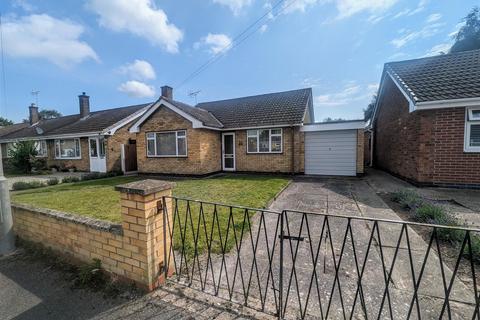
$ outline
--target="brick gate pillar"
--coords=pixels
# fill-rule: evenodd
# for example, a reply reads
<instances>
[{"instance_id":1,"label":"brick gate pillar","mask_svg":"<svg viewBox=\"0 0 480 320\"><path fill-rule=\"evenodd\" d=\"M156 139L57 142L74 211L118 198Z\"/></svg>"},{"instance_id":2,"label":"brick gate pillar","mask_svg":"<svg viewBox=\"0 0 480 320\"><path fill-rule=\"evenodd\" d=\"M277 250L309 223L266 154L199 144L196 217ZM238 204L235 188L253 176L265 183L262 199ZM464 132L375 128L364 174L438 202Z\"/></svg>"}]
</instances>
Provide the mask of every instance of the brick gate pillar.
<instances>
[{"instance_id":1,"label":"brick gate pillar","mask_svg":"<svg viewBox=\"0 0 480 320\"><path fill-rule=\"evenodd\" d=\"M149 179L115 186L115 189L121 193L121 202L123 237L123 248L130 248L132 259L138 261L138 267L132 268L131 272L126 271L126 277L134 280L141 286L151 291L160 285L165 281L165 272L164 249L170 250L170 240L168 234L164 242L164 213L169 216L167 221L172 222L172 200L167 197L165 206L164 208L162 198L165 196L171 196L174 183L165 181ZM168 267L169 274L171 272L171 263Z\"/></svg>"}]
</instances>

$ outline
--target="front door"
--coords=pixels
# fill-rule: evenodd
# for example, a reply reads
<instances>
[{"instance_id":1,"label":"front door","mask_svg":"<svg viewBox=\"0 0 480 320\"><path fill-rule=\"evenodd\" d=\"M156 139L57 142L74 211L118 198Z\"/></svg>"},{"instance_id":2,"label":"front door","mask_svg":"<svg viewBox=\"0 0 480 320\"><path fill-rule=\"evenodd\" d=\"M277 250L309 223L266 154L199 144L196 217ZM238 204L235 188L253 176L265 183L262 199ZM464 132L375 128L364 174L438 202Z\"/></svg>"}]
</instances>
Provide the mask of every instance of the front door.
<instances>
[{"instance_id":1,"label":"front door","mask_svg":"<svg viewBox=\"0 0 480 320\"><path fill-rule=\"evenodd\" d=\"M106 172L106 168L105 145L105 141L103 137L89 137L90 171L93 172Z\"/></svg>"},{"instance_id":2,"label":"front door","mask_svg":"<svg viewBox=\"0 0 480 320\"><path fill-rule=\"evenodd\" d=\"M223 170L228 171L234 171L235 169L235 133L223 133L222 136L222 160Z\"/></svg>"}]
</instances>

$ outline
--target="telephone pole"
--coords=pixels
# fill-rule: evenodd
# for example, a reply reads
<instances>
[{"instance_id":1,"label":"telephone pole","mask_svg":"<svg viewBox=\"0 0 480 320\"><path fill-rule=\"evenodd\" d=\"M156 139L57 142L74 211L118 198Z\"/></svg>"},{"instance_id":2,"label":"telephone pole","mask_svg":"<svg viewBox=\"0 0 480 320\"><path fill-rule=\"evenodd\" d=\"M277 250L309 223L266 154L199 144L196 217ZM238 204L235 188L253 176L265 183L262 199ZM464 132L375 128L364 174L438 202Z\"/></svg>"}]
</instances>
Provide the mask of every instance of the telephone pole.
<instances>
[{"instance_id":1,"label":"telephone pole","mask_svg":"<svg viewBox=\"0 0 480 320\"><path fill-rule=\"evenodd\" d=\"M11 209L10 196L9 191L8 182L4 175L2 159L2 153L0 147L0 256L7 254L11 252L15 249L15 239L13 229L13 221Z\"/></svg>"}]
</instances>

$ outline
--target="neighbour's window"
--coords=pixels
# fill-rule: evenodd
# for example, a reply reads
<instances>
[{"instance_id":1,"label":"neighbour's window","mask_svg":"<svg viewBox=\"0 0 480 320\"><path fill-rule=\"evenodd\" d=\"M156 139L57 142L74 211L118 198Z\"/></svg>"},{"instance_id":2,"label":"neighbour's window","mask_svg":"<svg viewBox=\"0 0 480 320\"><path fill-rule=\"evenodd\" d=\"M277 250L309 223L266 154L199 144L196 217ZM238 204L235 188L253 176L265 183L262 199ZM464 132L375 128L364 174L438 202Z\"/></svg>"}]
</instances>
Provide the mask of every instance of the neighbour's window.
<instances>
[{"instance_id":1,"label":"neighbour's window","mask_svg":"<svg viewBox=\"0 0 480 320\"><path fill-rule=\"evenodd\" d=\"M282 129L278 128L279 129L265 129L251 130L247 130L247 153L282 153Z\"/></svg>"},{"instance_id":2,"label":"neighbour's window","mask_svg":"<svg viewBox=\"0 0 480 320\"><path fill-rule=\"evenodd\" d=\"M480 108L472 108L467 110L467 115L465 141L465 151L470 152L480 152Z\"/></svg>"},{"instance_id":3,"label":"neighbour's window","mask_svg":"<svg viewBox=\"0 0 480 320\"><path fill-rule=\"evenodd\" d=\"M81 157L80 148L80 140L78 139L58 139L60 140L55 140L55 154L56 158L60 159L79 158Z\"/></svg>"},{"instance_id":4,"label":"neighbour's window","mask_svg":"<svg viewBox=\"0 0 480 320\"><path fill-rule=\"evenodd\" d=\"M187 151L186 130L179 130L181 131L157 132L151 132L146 134L147 144L147 156L156 157L182 157L187 156Z\"/></svg>"},{"instance_id":5,"label":"neighbour's window","mask_svg":"<svg viewBox=\"0 0 480 320\"><path fill-rule=\"evenodd\" d=\"M47 144L45 140L38 140L40 141L35 141L35 148L37 152L37 157L47 157Z\"/></svg>"},{"instance_id":6,"label":"neighbour's window","mask_svg":"<svg viewBox=\"0 0 480 320\"><path fill-rule=\"evenodd\" d=\"M11 157L11 153L14 149L15 147L15 143L7 143L6 146L6 157L9 158Z\"/></svg>"}]
</instances>

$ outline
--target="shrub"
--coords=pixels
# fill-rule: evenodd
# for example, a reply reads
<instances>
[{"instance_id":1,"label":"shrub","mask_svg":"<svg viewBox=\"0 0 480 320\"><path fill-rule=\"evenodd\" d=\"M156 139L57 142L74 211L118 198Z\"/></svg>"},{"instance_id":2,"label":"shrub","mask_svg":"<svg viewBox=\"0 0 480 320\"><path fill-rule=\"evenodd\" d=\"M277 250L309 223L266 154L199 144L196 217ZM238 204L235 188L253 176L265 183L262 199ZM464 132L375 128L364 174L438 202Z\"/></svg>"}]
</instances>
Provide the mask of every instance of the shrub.
<instances>
[{"instance_id":1,"label":"shrub","mask_svg":"<svg viewBox=\"0 0 480 320\"><path fill-rule=\"evenodd\" d=\"M96 172L91 172L93 173L89 173L82 176L82 180L86 181L91 180L98 179L102 177L100 173Z\"/></svg>"},{"instance_id":2,"label":"shrub","mask_svg":"<svg viewBox=\"0 0 480 320\"><path fill-rule=\"evenodd\" d=\"M62 183L72 183L79 182L80 180L80 178L73 176L67 176L62 179Z\"/></svg>"},{"instance_id":3,"label":"shrub","mask_svg":"<svg viewBox=\"0 0 480 320\"><path fill-rule=\"evenodd\" d=\"M439 206L429 203L425 203L418 207L415 211L414 216L414 220L425 223L432 223L443 224L448 221L449 217L446 211L443 207Z\"/></svg>"},{"instance_id":4,"label":"shrub","mask_svg":"<svg viewBox=\"0 0 480 320\"><path fill-rule=\"evenodd\" d=\"M422 198L418 195L415 191L407 189L403 189L405 190L400 190L393 193L392 197L392 201L399 202L397 203L401 204L404 208L412 210L417 208L421 206L423 202Z\"/></svg>"},{"instance_id":5,"label":"shrub","mask_svg":"<svg viewBox=\"0 0 480 320\"><path fill-rule=\"evenodd\" d=\"M55 185L59 183L59 180L56 178L50 178L47 182L48 185Z\"/></svg>"},{"instance_id":6,"label":"shrub","mask_svg":"<svg viewBox=\"0 0 480 320\"><path fill-rule=\"evenodd\" d=\"M39 181L33 181L29 182L21 181L17 181L19 182L15 182L12 186L12 189L17 191L18 190L23 190L37 188L44 187L45 185L45 184Z\"/></svg>"},{"instance_id":7,"label":"shrub","mask_svg":"<svg viewBox=\"0 0 480 320\"><path fill-rule=\"evenodd\" d=\"M20 141L22 142L17 142L13 144L13 148L8 151L9 160L9 164L19 170L25 173L30 173L34 164L37 160L36 155L37 155L37 151L35 147L35 142L31 141Z\"/></svg>"},{"instance_id":8,"label":"shrub","mask_svg":"<svg viewBox=\"0 0 480 320\"><path fill-rule=\"evenodd\" d=\"M78 277L76 280L76 285L80 287L89 287L96 290L103 289L107 283L108 278L103 271L101 265L101 261L98 259L94 259L90 264L82 265L79 269Z\"/></svg>"}]
</instances>

